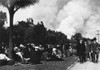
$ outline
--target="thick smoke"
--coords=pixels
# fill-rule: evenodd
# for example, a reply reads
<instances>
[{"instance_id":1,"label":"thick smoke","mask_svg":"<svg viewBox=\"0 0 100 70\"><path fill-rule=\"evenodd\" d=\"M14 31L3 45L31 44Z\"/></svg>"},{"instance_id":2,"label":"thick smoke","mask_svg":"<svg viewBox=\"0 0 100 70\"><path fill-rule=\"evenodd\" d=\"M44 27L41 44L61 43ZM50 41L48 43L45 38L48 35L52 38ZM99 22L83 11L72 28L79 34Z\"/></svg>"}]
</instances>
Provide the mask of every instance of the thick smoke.
<instances>
[{"instance_id":1,"label":"thick smoke","mask_svg":"<svg viewBox=\"0 0 100 70\"><path fill-rule=\"evenodd\" d=\"M93 1L91 0L72 0L64 6L62 10L60 10L60 11L57 18L59 19L60 24L57 30L60 31L64 32L66 34L70 37L72 37L70 36L76 33L79 32L85 37L87 37L92 38L96 36L96 31L100 29L100 6L99 8L100 4L99 5L100 1L98 0Z\"/></svg>"},{"instance_id":2,"label":"thick smoke","mask_svg":"<svg viewBox=\"0 0 100 70\"><path fill-rule=\"evenodd\" d=\"M18 13L17 11L14 18L14 22L18 21L19 20L24 20L29 17L32 17L34 19L34 23L37 23L39 21L43 21L46 28L47 27L48 29L52 29L56 31L60 31L66 34L69 38L74 34L78 32L80 32L84 37L88 37L91 38L95 37L97 32L95 31L100 30L100 0L40 0L39 3L36 4L32 6L25 8L27 9L22 9L18 10Z\"/></svg>"},{"instance_id":3,"label":"thick smoke","mask_svg":"<svg viewBox=\"0 0 100 70\"><path fill-rule=\"evenodd\" d=\"M96 31L100 29L100 6L99 8L100 4L100 1L98 0L49 0L51 1L47 0L40 0L40 2L34 6L32 7L33 11L32 14L33 14L32 16L34 20L41 21L41 20L44 21L45 25L48 29L52 29L58 31L60 31L66 34L66 36L67 34L69 38L74 34L78 32L79 32L85 37L87 37L92 38L96 36Z\"/></svg>"}]
</instances>

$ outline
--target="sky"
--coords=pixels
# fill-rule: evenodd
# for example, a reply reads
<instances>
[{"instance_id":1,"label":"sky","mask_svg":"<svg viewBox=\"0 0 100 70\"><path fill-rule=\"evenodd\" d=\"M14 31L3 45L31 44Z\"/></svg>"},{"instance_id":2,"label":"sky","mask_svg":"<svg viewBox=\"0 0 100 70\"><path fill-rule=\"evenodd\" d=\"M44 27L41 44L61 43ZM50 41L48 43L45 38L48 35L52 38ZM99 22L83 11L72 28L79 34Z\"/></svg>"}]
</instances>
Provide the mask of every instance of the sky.
<instances>
[{"instance_id":1,"label":"sky","mask_svg":"<svg viewBox=\"0 0 100 70\"><path fill-rule=\"evenodd\" d=\"M60 31L67 35L68 37L69 38L76 33L81 33L83 37L86 37L91 38L96 37L97 31L98 30L100 30L100 0L39 0L39 2L34 5L31 6L23 9L20 9L15 13L14 18L14 23L17 23L17 21L26 20L26 19L31 17L32 18L33 18L35 24L40 21L43 21L46 28L51 29L56 31ZM7 11L7 9L0 7L0 9L6 11L8 13ZM7 14L8 18L10 16Z\"/></svg>"}]
</instances>

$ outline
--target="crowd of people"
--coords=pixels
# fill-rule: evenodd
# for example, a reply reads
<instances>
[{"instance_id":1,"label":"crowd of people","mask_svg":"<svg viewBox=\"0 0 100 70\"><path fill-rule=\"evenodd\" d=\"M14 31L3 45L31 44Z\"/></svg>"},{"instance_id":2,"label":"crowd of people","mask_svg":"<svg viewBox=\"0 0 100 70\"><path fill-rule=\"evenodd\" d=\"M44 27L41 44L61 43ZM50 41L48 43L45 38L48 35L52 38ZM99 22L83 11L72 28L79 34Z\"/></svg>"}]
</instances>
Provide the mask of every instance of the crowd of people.
<instances>
[{"instance_id":1,"label":"crowd of people","mask_svg":"<svg viewBox=\"0 0 100 70\"><path fill-rule=\"evenodd\" d=\"M65 54L66 52L67 51L71 48L69 48L68 47L69 46L63 46L61 49L61 45L56 45L48 44L45 46L40 45L36 45L33 43L29 43L25 45L24 44L20 44L19 46L14 45L13 49L12 50L12 58L11 60L8 56L8 49L9 51L8 47L4 46L4 43L3 43L0 48L0 65L16 64L18 63L29 64L36 64L41 63L41 60L62 60L62 57L68 56ZM68 48L66 48L64 47L66 47ZM63 50L67 50L65 51Z\"/></svg>"},{"instance_id":2,"label":"crowd of people","mask_svg":"<svg viewBox=\"0 0 100 70\"><path fill-rule=\"evenodd\" d=\"M25 45L21 44L18 46L14 45L13 49L12 50L12 58L14 59L10 59L8 56L8 51L7 47L6 47L2 44L0 48L0 65L14 64L18 63L22 63L27 64L27 63L34 64L41 63L41 60L49 60L51 59L56 60L60 60L63 58L61 57L66 57L72 55L68 53L71 53L78 56L79 58L79 62L82 63L87 61L91 61L96 63L98 62L99 54L99 45L96 41L96 38L95 38L91 40L89 39L90 40L85 40L82 38L75 44L77 45L73 47L72 43L67 43L64 45L53 45L47 44L46 46L40 45L36 45L33 43L29 43Z\"/></svg>"},{"instance_id":3,"label":"crowd of people","mask_svg":"<svg viewBox=\"0 0 100 70\"><path fill-rule=\"evenodd\" d=\"M21 43L19 47L15 46L14 47L12 50L12 58L11 60L8 56L8 49L3 47L4 46L0 47L0 65L14 64L19 63L23 63L28 64L26 63L36 64L41 62L41 57L43 48L40 46L42 45L36 46L34 44L30 43L26 45L26 46L22 44Z\"/></svg>"},{"instance_id":4,"label":"crowd of people","mask_svg":"<svg viewBox=\"0 0 100 70\"><path fill-rule=\"evenodd\" d=\"M80 39L77 45L77 54L79 58L79 62L82 63L87 61L91 61L95 63L99 62L98 61L99 55L99 44L96 42L96 38L95 38L91 40L86 40Z\"/></svg>"}]
</instances>

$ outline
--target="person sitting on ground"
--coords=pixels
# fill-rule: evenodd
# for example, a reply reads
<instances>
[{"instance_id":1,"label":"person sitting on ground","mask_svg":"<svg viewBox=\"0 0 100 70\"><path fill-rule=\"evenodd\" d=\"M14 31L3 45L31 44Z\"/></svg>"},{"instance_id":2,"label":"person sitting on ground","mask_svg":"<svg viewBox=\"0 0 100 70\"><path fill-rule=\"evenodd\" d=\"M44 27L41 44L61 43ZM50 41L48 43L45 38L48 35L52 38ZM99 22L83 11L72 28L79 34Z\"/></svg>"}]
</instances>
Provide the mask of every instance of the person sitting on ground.
<instances>
[{"instance_id":1,"label":"person sitting on ground","mask_svg":"<svg viewBox=\"0 0 100 70\"><path fill-rule=\"evenodd\" d=\"M6 65L12 60L6 56L3 51L0 51L0 66Z\"/></svg>"},{"instance_id":2,"label":"person sitting on ground","mask_svg":"<svg viewBox=\"0 0 100 70\"><path fill-rule=\"evenodd\" d=\"M12 55L15 62L21 62L23 59L23 57L18 47L14 47L13 51L12 52L13 54Z\"/></svg>"},{"instance_id":3,"label":"person sitting on ground","mask_svg":"<svg viewBox=\"0 0 100 70\"><path fill-rule=\"evenodd\" d=\"M27 44L27 45L23 47L22 54L23 52L24 63L29 63L30 57L30 44Z\"/></svg>"}]
</instances>

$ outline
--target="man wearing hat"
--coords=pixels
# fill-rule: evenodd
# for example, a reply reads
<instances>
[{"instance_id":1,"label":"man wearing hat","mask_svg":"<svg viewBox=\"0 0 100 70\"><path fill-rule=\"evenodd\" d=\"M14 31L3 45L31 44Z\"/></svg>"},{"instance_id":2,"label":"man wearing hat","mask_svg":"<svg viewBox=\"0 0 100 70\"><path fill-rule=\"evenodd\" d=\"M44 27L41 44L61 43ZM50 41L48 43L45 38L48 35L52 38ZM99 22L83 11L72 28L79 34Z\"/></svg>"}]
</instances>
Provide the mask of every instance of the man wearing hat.
<instances>
[{"instance_id":1,"label":"man wearing hat","mask_svg":"<svg viewBox=\"0 0 100 70\"><path fill-rule=\"evenodd\" d=\"M93 53L92 58L93 63L94 62L98 62L99 53L98 46L97 41L96 43L96 39L95 37L92 41L91 48L91 53Z\"/></svg>"},{"instance_id":2,"label":"man wearing hat","mask_svg":"<svg viewBox=\"0 0 100 70\"><path fill-rule=\"evenodd\" d=\"M82 63L86 61L85 58L85 54L86 50L85 45L83 39L80 39L77 45L77 53L79 57L79 61Z\"/></svg>"}]
</instances>

